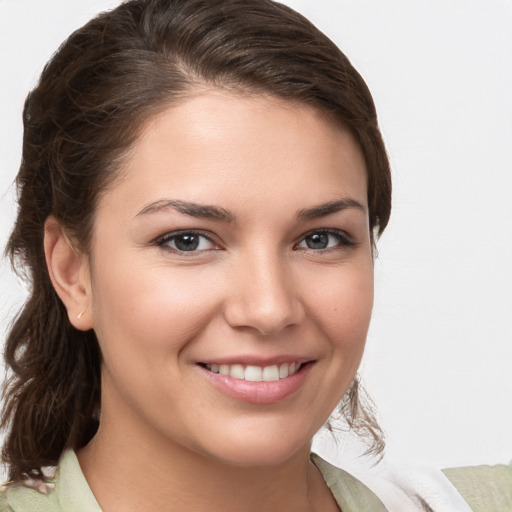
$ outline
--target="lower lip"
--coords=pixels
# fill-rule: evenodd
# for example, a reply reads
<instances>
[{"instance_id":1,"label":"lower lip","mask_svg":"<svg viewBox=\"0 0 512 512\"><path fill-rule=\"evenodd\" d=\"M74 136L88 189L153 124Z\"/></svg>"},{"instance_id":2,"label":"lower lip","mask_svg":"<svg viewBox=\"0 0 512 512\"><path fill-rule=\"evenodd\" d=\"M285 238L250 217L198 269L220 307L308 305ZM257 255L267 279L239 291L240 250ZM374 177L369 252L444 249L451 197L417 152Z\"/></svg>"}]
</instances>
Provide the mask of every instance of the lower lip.
<instances>
[{"instance_id":1,"label":"lower lip","mask_svg":"<svg viewBox=\"0 0 512 512\"><path fill-rule=\"evenodd\" d=\"M243 401L256 404L270 404L279 402L287 398L297 392L302 386L313 363L309 363L303 364L301 368L291 376L271 382L253 382L240 379L235 379L229 376L213 372L198 365L198 367L214 386L225 394L233 398Z\"/></svg>"}]
</instances>

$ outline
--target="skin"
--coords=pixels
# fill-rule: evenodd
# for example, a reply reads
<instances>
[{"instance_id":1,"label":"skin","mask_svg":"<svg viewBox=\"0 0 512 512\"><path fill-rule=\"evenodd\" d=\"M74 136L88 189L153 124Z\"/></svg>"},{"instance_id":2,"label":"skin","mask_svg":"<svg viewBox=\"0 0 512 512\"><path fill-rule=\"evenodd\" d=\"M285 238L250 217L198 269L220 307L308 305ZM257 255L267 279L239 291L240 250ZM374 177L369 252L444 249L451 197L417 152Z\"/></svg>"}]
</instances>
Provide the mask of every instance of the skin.
<instances>
[{"instance_id":1,"label":"skin","mask_svg":"<svg viewBox=\"0 0 512 512\"><path fill-rule=\"evenodd\" d=\"M310 442L349 387L362 357L373 301L373 261L368 223L366 171L363 156L352 135L309 107L261 96L243 96L214 90L204 91L162 112L148 123L124 165L121 179L102 195L96 212L91 254L75 255L54 218L47 222L46 251L53 282L76 328L95 330L103 353L101 425L96 437L77 454L84 473L103 511L168 510L282 510L337 510L329 490L309 458ZM267 361L277 357L309 361L299 387L283 399L270 403L255 403L233 397L214 386L199 363L207 361ZM182 213L161 203L172 199L219 207L230 218L212 218ZM179 251L174 233L181 230L201 231L199 247L193 251ZM326 212L306 215L304 211L342 200L345 207ZM326 248L310 247L312 235L326 232Z\"/></svg>"}]
</instances>

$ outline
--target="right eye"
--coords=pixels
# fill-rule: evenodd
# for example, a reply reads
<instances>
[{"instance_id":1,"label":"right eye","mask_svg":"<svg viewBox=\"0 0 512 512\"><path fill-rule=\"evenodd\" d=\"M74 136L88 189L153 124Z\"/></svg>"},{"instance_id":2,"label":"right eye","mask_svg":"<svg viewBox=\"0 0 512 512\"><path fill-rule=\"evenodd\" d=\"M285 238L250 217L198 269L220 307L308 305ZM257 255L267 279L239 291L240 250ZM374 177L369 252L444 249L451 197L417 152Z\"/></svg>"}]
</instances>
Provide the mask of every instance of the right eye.
<instances>
[{"instance_id":1,"label":"right eye","mask_svg":"<svg viewBox=\"0 0 512 512\"><path fill-rule=\"evenodd\" d=\"M156 245L172 250L173 252L186 253L192 253L218 249L218 247L209 237L202 233L194 231L182 231L178 232L169 233L161 237L156 241Z\"/></svg>"}]
</instances>

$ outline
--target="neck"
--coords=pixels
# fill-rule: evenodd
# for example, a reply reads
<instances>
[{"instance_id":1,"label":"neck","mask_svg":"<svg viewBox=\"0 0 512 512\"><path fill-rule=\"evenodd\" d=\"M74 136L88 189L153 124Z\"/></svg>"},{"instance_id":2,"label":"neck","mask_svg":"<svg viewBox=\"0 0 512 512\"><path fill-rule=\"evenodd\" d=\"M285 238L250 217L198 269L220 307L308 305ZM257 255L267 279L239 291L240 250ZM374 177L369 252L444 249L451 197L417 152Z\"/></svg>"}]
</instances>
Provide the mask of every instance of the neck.
<instances>
[{"instance_id":1,"label":"neck","mask_svg":"<svg viewBox=\"0 0 512 512\"><path fill-rule=\"evenodd\" d=\"M147 509L165 512L173 510L218 511L243 510L247 512L266 510L295 511L306 511L315 510L321 491L320 475L309 459L309 447L301 450L282 463L263 467L239 467L213 460L207 457L176 446L165 449L153 449L146 443L131 443L130 449L126 450L126 444L118 447L110 441L106 446L100 434L77 454L85 475L103 511L110 512L121 510L128 512Z\"/></svg>"},{"instance_id":2,"label":"neck","mask_svg":"<svg viewBox=\"0 0 512 512\"><path fill-rule=\"evenodd\" d=\"M180 510L192 510L196 512L209 512L278 510L284 512L338 511L334 499L318 470L310 460L310 443L306 442L295 450L288 446L290 452L272 453L268 444L265 450L252 450L252 454L240 454L241 446L226 456L218 443L195 441L193 435L176 436L181 430L174 425L171 437L161 425L155 425L117 394L115 386L110 386L111 393L102 393L102 411L99 430L93 440L77 454L85 477L103 512L154 510L161 512ZM224 443L225 450L229 453L230 443Z\"/></svg>"},{"instance_id":3,"label":"neck","mask_svg":"<svg viewBox=\"0 0 512 512\"><path fill-rule=\"evenodd\" d=\"M319 472L309 458L309 445L302 447L287 460L263 466L244 466L234 465L209 457L167 440L159 440L148 432L139 432L136 437L120 429L113 431L103 422L94 440L78 452L78 458L85 476L103 512L153 510L164 512L175 510L187 510L215 512L237 510L248 512L267 510L302 512L317 510L327 511L338 510L330 493Z\"/></svg>"}]
</instances>

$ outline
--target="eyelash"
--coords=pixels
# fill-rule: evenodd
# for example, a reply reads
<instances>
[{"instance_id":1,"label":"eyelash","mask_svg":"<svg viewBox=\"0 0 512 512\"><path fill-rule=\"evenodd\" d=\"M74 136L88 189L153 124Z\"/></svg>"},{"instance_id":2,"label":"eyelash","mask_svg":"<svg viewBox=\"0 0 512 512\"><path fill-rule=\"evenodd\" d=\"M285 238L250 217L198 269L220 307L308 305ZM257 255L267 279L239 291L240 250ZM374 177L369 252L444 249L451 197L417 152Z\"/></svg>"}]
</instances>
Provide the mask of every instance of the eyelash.
<instances>
[{"instance_id":1,"label":"eyelash","mask_svg":"<svg viewBox=\"0 0 512 512\"><path fill-rule=\"evenodd\" d=\"M180 254L185 254L189 253L191 254L213 250L218 250L218 244L214 241L211 235L202 231L192 230L183 230L179 231L173 232L164 235L155 240L155 245L156 245L172 252ZM176 247L168 246L172 241L184 236L189 236L193 237L206 239L210 244L217 247L213 248L198 250L196 249L189 251L182 250Z\"/></svg>"},{"instance_id":2,"label":"eyelash","mask_svg":"<svg viewBox=\"0 0 512 512\"><path fill-rule=\"evenodd\" d=\"M317 235L326 235L335 239L337 243L335 246L318 249L304 247L304 249L314 252L323 252L340 250L354 247L358 244L353 240L352 240L346 232L340 230L326 229L315 229L303 235L299 243L294 246L294 250L301 249L300 244L306 241L310 237Z\"/></svg>"},{"instance_id":3,"label":"eyelash","mask_svg":"<svg viewBox=\"0 0 512 512\"><path fill-rule=\"evenodd\" d=\"M183 230L169 233L168 233L155 240L154 244L167 250L182 255L193 255L204 252L219 249L219 244L215 242L210 234L202 231L192 230ZM322 252L333 251L350 248L358 245L344 231L328 229L315 229L303 235L299 241L293 246L293 250L299 250L304 249L315 253ZM179 237L184 237L187 236L206 239L211 244L217 247L197 250L197 247L189 251L180 249L169 245L172 241L176 242ZM315 235L326 235L335 239L337 243L331 247L321 248L301 247L300 244L305 243L308 238ZM198 241L199 247L202 241Z\"/></svg>"}]
</instances>

